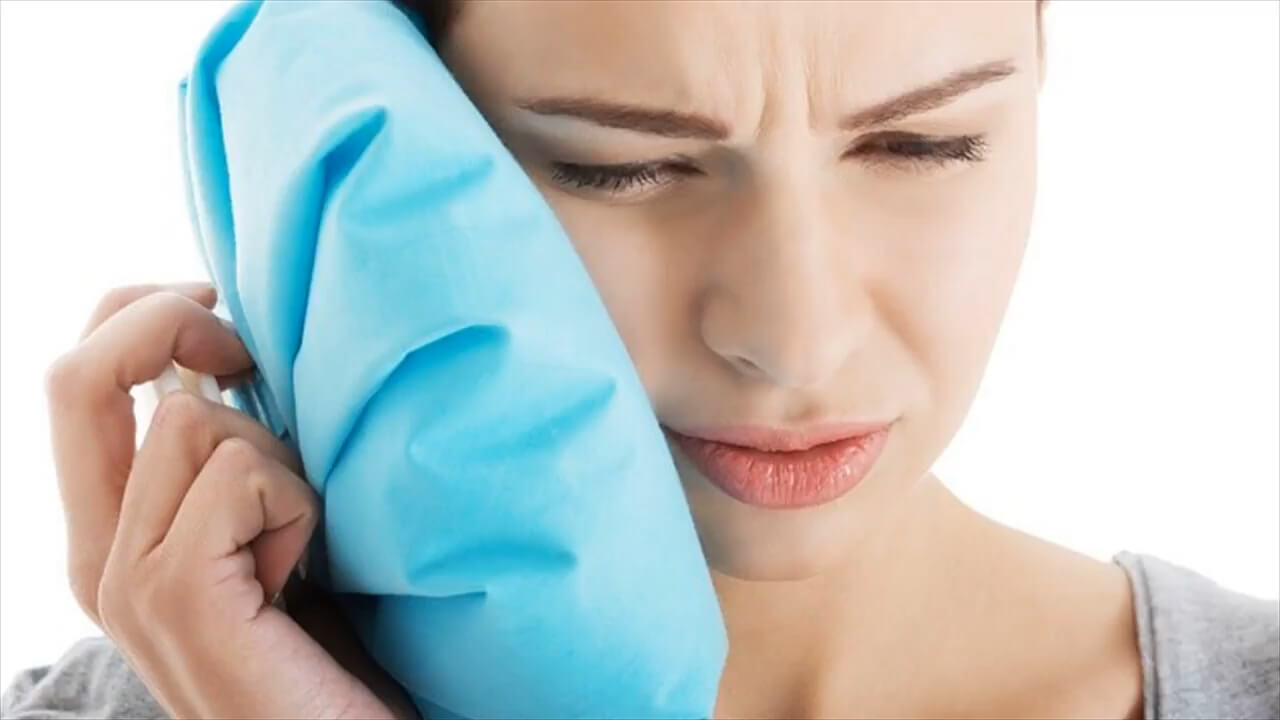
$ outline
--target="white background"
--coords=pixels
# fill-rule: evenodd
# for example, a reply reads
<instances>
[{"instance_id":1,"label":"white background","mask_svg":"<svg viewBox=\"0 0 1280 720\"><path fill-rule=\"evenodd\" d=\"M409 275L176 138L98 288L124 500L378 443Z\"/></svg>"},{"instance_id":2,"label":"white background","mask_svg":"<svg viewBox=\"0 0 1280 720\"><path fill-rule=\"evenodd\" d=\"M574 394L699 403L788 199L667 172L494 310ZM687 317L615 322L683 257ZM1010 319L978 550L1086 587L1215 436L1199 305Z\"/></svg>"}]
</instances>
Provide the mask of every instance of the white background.
<instances>
[{"instance_id":1,"label":"white background","mask_svg":"<svg viewBox=\"0 0 1280 720\"><path fill-rule=\"evenodd\" d=\"M1273 2L1057 2L1046 13L1049 66L1043 101L1040 199L1026 264L978 401L937 471L962 497L1000 520L1104 559L1120 549L1152 553L1207 574L1228 587L1267 597L1278 596L1280 483L1280 227L1278 223L1280 98L1280 4ZM96 631L76 607L64 579L63 521L50 456L41 378L46 365L73 341L100 292L120 283L203 278L185 212L176 140L176 86L205 31L228 3L4 2L0 6L0 500L0 683L25 666L51 662L79 637Z\"/></svg>"}]
</instances>

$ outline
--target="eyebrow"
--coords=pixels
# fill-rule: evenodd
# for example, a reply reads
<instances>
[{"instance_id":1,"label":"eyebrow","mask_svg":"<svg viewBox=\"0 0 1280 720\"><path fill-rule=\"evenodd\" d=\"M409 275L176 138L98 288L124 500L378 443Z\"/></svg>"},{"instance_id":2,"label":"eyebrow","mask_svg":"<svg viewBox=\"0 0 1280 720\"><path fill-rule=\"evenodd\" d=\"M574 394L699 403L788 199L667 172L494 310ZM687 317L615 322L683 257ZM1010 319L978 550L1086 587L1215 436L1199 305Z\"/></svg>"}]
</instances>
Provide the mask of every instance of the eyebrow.
<instances>
[{"instance_id":1,"label":"eyebrow","mask_svg":"<svg viewBox=\"0 0 1280 720\"><path fill-rule=\"evenodd\" d=\"M523 98L516 101L516 106L540 115L577 118L601 126L672 138L723 140L730 136L728 124L720 119L693 113L614 102L597 98L569 96L557 97ZM956 71L939 80L849 114L840 121L839 128L848 131L882 124L942 106L966 93L1016 73L1016 67L1010 60L998 60Z\"/></svg>"},{"instance_id":2,"label":"eyebrow","mask_svg":"<svg viewBox=\"0 0 1280 720\"><path fill-rule=\"evenodd\" d=\"M711 117L671 110L616 103L601 99L578 97L546 97L542 98L517 100L517 106L541 115L572 117L605 127L621 129L673 138L685 138L715 140L723 140L729 136L729 128L725 122Z\"/></svg>"},{"instance_id":3,"label":"eyebrow","mask_svg":"<svg viewBox=\"0 0 1280 720\"><path fill-rule=\"evenodd\" d=\"M956 71L939 80L855 112L845 117L839 125L842 130L853 130L886 123L940 107L969 92L1016 73L1016 66L1010 60L998 60Z\"/></svg>"}]
</instances>

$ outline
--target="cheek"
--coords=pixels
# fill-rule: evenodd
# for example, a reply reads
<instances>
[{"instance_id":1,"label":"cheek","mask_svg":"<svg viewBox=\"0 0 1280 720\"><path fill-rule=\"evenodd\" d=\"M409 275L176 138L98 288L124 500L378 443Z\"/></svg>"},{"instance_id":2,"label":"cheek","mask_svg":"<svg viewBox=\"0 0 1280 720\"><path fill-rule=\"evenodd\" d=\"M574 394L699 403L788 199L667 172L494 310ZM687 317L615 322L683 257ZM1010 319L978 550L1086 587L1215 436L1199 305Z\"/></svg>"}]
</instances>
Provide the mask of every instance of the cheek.
<instances>
[{"instance_id":1,"label":"cheek","mask_svg":"<svg viewBox=\"0 0 1280 720\"><path fill-rule=\"evenodd\" d=\"M887 313L902 320L898 332L914 352L932 386L937 404L965 405L975 391L999 329L1025 252L1034 195L1034 149L1019 150L959 183L918 206L915 213L894 215L891 247L884 250L883 297Z\"/></svg>"},{"instance_id":2,"label":"cheek","mask_svg":"<svg viewBox=\"0 0 1280 720\"><path fill-rule=\"evenodd\" d=\"M692 259L680 256L680 246L669 230L659 227L637 210L592 204L551 191L544 194L566 230L600 295L650 396L659 396L661 386L677 367L680 347L688 344L692 301L686 280L691 277Z\"/></svg>"}]
</instances>

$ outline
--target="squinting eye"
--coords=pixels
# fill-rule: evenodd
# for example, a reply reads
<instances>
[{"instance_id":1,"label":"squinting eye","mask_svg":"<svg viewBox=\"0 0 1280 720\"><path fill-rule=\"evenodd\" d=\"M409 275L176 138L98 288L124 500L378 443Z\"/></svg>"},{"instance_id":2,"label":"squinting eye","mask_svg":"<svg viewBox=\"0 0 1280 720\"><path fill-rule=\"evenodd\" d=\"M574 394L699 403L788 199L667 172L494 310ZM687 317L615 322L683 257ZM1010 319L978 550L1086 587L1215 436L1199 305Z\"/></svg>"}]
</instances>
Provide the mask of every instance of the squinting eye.
<instances>
[{"instance_id":1,"label":"squinting eye","mask_svg":"<svg viewBox=\"0 0 1280 720\"><path fill-rule=\"evenodd\" d=\"M571 188L592 190L619 196L638 193L674 182L682 177L702 174L691 165L674 161L655 161L651 162L604 165L588 165L559 162L552 163L551 180Z\"/></svg>"},{"instance_id":2,"label":"squinting eye","mask_svg":"<svg viewBox=\"0 0 1280 720\"><path fill-rule=\"evenodd\" d=\"M974 163L984 161L987 147L984 135L969 135L938 137L906 133L884 133L854 147L848 152L848 156L859 157L873 165L903 166L911 170L925 170L945 166L955 162Z\"/></svg>"},{"instance_id":3,"label":"squinting eye","mask_svg":"<svg viewBox=\"0 0 1280 720\"><path fill-rule=\"evenodd\" d=\"M938 137L907 133L882 133L853 147L845 155L860 158L872 166L893 166L921 172L942 167L956 162L975 163L984 160L987 146L983 134ZM550 175L553 182L572 189L592 191L619 198L635 197L671 184L683 178L704 174L688 161L678 159L647 162L595 165L560 162L552 162Z\"/></svg>"}]
</instances>

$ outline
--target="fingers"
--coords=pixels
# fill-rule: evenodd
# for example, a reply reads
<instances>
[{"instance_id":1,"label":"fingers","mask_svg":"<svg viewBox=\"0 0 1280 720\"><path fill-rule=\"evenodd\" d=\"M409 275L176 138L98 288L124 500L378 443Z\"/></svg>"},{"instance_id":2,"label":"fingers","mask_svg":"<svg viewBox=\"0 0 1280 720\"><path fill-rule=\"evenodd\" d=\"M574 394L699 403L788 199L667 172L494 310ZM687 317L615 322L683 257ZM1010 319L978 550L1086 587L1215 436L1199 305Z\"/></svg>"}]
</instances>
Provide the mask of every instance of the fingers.
<instances>
[{"instance_id":1,"label":"fingers","mask_svg":"<svg viewBox=\"0 0 1280 720\"><path fill-rule=\"evenodd\" d=\"M126 306L143 297L160 292L173 292L189 298L210 309L216 304L217 296L215 288L208 283L200 282L166 285L150 284L116 288L106 293L95 309L80 336L82 340L107 319Z\"/></svg>"},{"instance_id":2,"label":"fingers","mask_svg":"<svg viewBox=\"0 0 1280 720\"><path fill-rule=\"evenodd\" d=\"M165 285L155 284L130 286L112 289L101 299L83 330L80 339L84 340L106 320L122 309L136 301L150 295L166 292L182 295L211 310L216 304L218 295L215 288L207 282L191 282ZM254 369L249 367L229 374L217 377L219 388L223 390L237 386L252 378Z\"/></svg>"},{"instance_id":3,"label":"fingers","mask_svg":"<svg viewBox=\"0 0 1280 720\"><path fill-rule=\"evenodd\" d=\"M46 377L52 443L68 532L68 575L73 592L84 611L97 622L97 589L106 557L114 538L126 480L133 462L136 430L129 385L156 375L175 355L186 366L208 372L236 372L251 364L240 340L200 302L174 292L145 293L144 288L118 291L100 304L99 313L134 299L108 318L93 321L88 339L54 363ZM211 300L207 293L200 300Z\"/></svg>"},{"instance_id":4,"label":"fingers","mask_svg":"<svg viewBox=\"0 0 1280 720\"><path fill-rule=\"evenodd\" d=\"M177 293L161 292L145 296L126 306L107 319L85 339L77 351L81 356L114 360L107 372L98 372L85 380L95 383L89 390L100 394L115 391L127 391L133 386L157 377L171 361L197 372L220 376L244 371L252 366L252 358L234 331L198 302Z\"/></svg>"},{"instance_id":5,"label":"fingers","mask_svg":"<svg viewBox=\"0 0 1280 720\"><path fill-rule=\"evenodd\" d=\"M319 504L316 495L305 481L283 464L251 443L239 438L228 438L219 443L185 495L163 542L167 551L185 564L202 565L233 556L250 544L254 561L254 575L262 587L265 602L282 590L291 571L304 551L318 520Z\"/></svg>"},{"instance_id":6,"label":"fingers","mask_svg":"<svg viewBox=\"0 0 1280 720\"><path fill-rule=\"evenodd\" d=\"M120 530L116 542L130 557L142 557L163 541L194 481L218 449L233 439L240 439L230 447L248 446L294 473L302 472L298 458L266 428L248 416L232 408L221 406L185 392L173 392L162 399L135 459L123 495L120 513Z\"/></svg>"}]
</instances>

